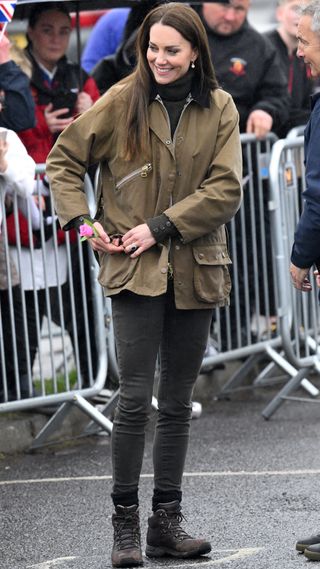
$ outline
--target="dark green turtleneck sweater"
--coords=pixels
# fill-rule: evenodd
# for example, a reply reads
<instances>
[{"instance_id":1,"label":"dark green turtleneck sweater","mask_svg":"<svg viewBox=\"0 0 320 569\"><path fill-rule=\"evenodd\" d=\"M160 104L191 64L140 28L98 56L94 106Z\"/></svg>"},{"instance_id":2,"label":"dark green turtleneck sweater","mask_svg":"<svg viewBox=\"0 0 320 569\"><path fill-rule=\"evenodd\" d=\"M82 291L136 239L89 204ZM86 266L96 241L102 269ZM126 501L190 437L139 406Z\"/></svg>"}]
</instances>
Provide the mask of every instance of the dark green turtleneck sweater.
<instances>
[{"instance_id":1,"label":"dark green turtleneck sweater","mask_svg":"<svg viewBox=\"0 0 320 569\"><path fill-rule=\"evenodd\" d=\"M186 75L171 83L163 85L159 84L155 84L155 90L160 96L163 103L167 110L170 119L171 133L172 139L178 124L182 110L186 103L186 100L191 91L193 75L192 71L189 71Z\"/></svg>"}]
</instances>

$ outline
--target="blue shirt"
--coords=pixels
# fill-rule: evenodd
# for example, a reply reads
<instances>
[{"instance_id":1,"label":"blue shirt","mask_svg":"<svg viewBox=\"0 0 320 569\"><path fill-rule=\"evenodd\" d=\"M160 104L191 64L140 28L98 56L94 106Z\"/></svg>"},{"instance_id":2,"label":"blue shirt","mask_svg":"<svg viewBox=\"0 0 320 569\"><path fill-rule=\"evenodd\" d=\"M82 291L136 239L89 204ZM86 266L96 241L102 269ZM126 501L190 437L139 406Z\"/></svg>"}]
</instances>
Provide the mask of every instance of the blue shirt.
<instances>
[{"instance_id":1,"label":"blue shirt","mask_svg":"<svg viewBox=\"0 0 320 569\"><path fill-rule=\"evenodd\" d=\"M89 73L98 62L103 58L108 55L114 54L122 39L124 29L130 10L129 8L119 8L117 9L112 9L101 17L95 25L90 35L82 54L81 61L82 67Z\"/></svg>"}]
</instances>

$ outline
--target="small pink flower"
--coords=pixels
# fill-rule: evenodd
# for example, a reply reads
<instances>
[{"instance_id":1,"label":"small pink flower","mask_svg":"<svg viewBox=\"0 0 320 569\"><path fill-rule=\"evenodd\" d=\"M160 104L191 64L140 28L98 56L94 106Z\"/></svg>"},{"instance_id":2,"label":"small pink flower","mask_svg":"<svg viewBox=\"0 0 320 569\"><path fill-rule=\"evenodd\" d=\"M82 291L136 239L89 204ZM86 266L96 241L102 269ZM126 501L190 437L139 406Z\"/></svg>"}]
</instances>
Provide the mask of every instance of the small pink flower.
<instances>
[{"instance_id":1,"label":"small pink flower","mask_svg":"<svg viewBox=\"0 0 320 569\"><path fill-rule=\"evenodd\" d=\"M79 229L80 235L82 237L91 237L94 233L94 232L93 228L88 225L86 223L82 225L81 225Z\"/></svg>"}]
</instances>

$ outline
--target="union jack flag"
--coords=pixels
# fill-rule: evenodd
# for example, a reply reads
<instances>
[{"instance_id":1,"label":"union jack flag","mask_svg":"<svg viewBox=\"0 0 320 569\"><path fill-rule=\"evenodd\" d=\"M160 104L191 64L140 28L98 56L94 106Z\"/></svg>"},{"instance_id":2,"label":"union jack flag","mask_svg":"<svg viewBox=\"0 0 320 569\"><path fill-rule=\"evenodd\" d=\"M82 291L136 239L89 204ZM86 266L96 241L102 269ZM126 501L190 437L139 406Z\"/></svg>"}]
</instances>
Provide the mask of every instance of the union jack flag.
<instances>
[{"instance_id":1,"label":"union jack flag","mask_svg":"<svg viewBox=\"0 0 320 569\"><path fill-rule=\"evenodd\" d=\"M17 1L13 1L8 1L0 2L0 23L6 23L11 22L13 16Z\"/></svg>"}]
</instances>

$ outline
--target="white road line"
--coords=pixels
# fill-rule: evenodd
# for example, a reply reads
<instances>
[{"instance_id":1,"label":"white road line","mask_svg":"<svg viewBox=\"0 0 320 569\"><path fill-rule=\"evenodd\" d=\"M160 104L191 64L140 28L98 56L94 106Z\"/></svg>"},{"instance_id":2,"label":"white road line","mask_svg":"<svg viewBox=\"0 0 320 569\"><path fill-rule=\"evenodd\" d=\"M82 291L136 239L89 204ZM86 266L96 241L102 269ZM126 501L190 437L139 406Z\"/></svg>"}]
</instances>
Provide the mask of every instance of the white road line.
<instances>
[{"instance_id":1,"label":"white road line","mask_svg":"<svg viewBox=\"0 0 320 569\"><path fill-rule=\"evenodd\" d=\"M320 475L320 469L307 469L305 470L265 471L226 471L204 472L188 472L184 474L185 478L201 477L206 478L233 477L275 477L280 476L284 477L295 476L316 476ZM4 486L24 484L35 484L54 483L69 482L86 481L90 482L101 481L107 481L112 480L112 475L105 475L103 476L83 476L35 479L12 480L0 481L0 486ZM142 474L140 478L153 478L153 474Z\"/></svg>"},{"instance_id":2,"label":"white road line","mask_svg":"<svg viewBox=\"0 0 320 569\"><path fill-rule=\"evenodd\" d=\"M197 561L191 562L187 560L184 561L183 564L174 564L172 569L176 569L181 567L185 569L198 566L199 567L217 565L222 563L241 559L245 558L250 557L263 550L265 548L245 548L237 550L233 553L228 554L218 559L213 560L211 559L206 561L202 558L201 562ZM235 550L216 550L211 553L214 553L231 552Z\"/></svg>"},{"instance_id":3,"label":"white road line","mask_svg":"<svg viewBox=\"0 0 320 569\"><path fill-rule=\"evenodd\" d=\"M76 557L72 556L74 557L64 557L51 560L32 565L28 565L26 569L50 569L53 567L60 567L64 566L65 568L65 562L72 561L73 561L80 558Z\"/></svg>"},{"instance_id":4,"label":"white road line","mask_svg":"<svg viewBox=\"0 0 320 569\"><path fill-rule=\"evenodd\" d=\"M182 564L174 564L172 568L176 569L181 567L185 569L198 566L208 566L217 565L226 562L247 558L252 556L263 550L265 548L243 548L238 550L230 549L213 550L212 554L220 554L224 555L218 559L211 559L201 558L201 560L191 560L185 559ZM79 557L63 557L27 566L27 569L50 569L53 567L65 567L65 562L79 560L83 559Z\"/></svg>"}]
</instances>

